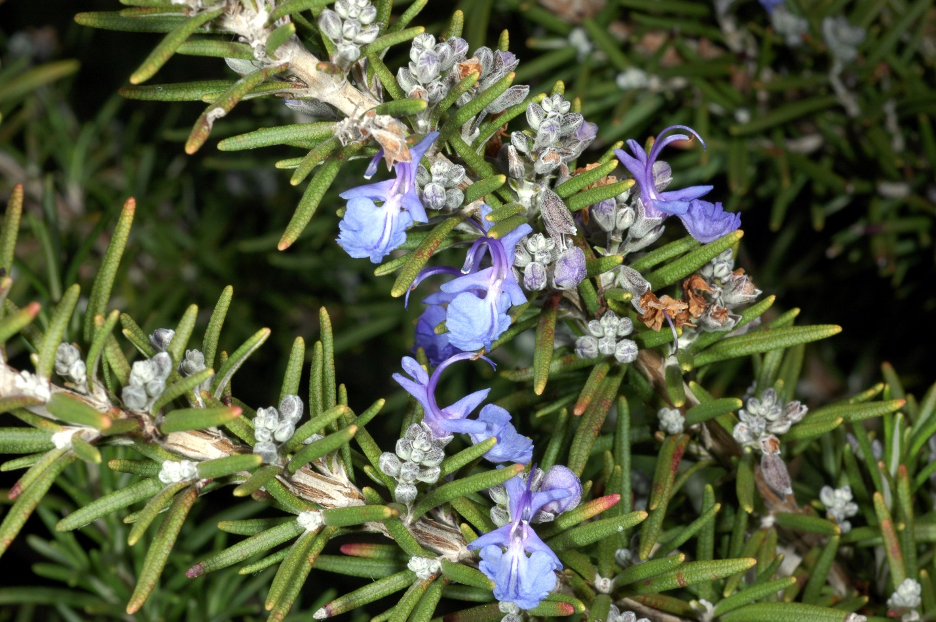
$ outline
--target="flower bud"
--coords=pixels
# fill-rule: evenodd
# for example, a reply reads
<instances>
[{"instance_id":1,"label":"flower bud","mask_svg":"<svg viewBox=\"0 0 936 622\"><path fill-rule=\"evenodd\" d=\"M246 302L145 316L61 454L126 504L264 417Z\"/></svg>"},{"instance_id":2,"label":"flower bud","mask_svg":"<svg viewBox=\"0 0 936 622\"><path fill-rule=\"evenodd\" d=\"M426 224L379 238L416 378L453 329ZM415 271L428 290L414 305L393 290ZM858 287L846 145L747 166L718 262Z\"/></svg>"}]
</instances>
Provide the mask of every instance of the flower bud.
<instances>
[{"instance_id":1,"label":"flower bud","mask_svg":"<svg viewBox=\"0 0 936 622\"><path fill-rule=\"evenodd\" d=\"M357 61L361 55L361 51L359 47L352 43L339 44L336 48L335 55L336 64L347 67Z\"/></svg>"},{"instance_id":2,"label":"flower bud","mask_svg":"<svg viewBox=\"0 0 936 622\"><path fill-rule=\"evenodd\" d=\"M413 449L413 444L410 439L402 438L397 440L395 450L397 455L402 460L409 460Z\"/></svg>"},{"instance_id":3,"label":"flower bud","mask_svg":"<svg viewBox=\"0 0 936 622\"><path fill-rule=\"evenodd\" d=\"M624 206L617 211L615 228L621 231L627 230L634 222L636 218L635 210L629 206Z\"/></svg>"},{"instance_id":4,"label":"flower bud","mask_svg":"<svg viewBox=\"0 0 936 622\"><path fill-rule=\"evenodd\" d=\"M284 396L280 403L279 408L280 415L287 420L296 423L302 416L304 404L301 398L297 395L288 394Z\"/></svg>"},{"instance_id":5,"label":"flower bud","mask_svg":"<svg viewBox=\"0 0 936 622\"><path fill-rule=\"evenodd\" d=\"M426 483L434 483L439 480L441 469L437 466L435 467L428 467L420 468L416 477L420 481Z\"/></svg>"},{"instance_id":6,"label":"flower bud","mask_svg":"<svg viewBox=\"0 0 936 622\"><path fill-rule=\"evenodd\" d=\"M290 421L281 421L274 432L273 435L274 440L280 443L283 443L289 440L293 435L295 431L295 425Z\"/></svg>"},{"instance_id":7,"label":"flower bud","mask_svg":"<svg viewBox=\"0 0 936 622\"><path fill-rule=\"evenodd\" d=\"M154 331L149 337L149 340L152 346L159 352L164 352L168 347L176 332L172 329L160 328Z\"/></svg>"},{"instance_id":8,"label":"flower bud","mask_svg":"<svg viewBox=\"0 0 936 622\"><path fill-rule=\"evenodd\" d=\"M787 495L792 494L791 480L786 466L783 460L778 453L764 453L761 458L761 466L766 482L771 489L783 498Z\"/></svg>"},{"instance_id":9,"label":"flower bud","mask_svg":"<svg viewBox=\"0 0 936 622\"><path fill-rule=\"evenodd\" d=\"M172 371L172 358L167 352L160 352L150 359L155 368L156 377L166 380Z\"/></svg>"},{"instance_id":10,"label":"flower bud","mask_svg":"<svg viewBox=\"0 0 936 622\"><path fill-rule=\"evenodd\" d=\"M410 461L402 462L399 479L404 482L415 482L419 473L419 466L415 463Z\"/></svg>"},{"instance_id":11,"label":"flower bud","mask_svg":"<svg viewBox=\"0 0 936 622\"><path fill-rule=\"evenodd\" d=\"M546 473L539 486L538 491L564 490L569 491L570 495L562 499L552 501L542 506L541 511L556 514L560 514L574 508L579 504L582 494L582 485L579 477L567 467L560 465L553 465ZM532 522L537 522L535 515Z\"/></svg>"},{"instance_id":12,"label":"flower bud","mask_svg":"<svg viewBox=\"0 0 936 622\"><path fill-rule=\"evenodd\" d=\"M137 411L144 410L148 399L145 390L142 386L132 384L127 386L123 387L121 397L125 407L130 410Z\"/></svg>"},{"instance_id":13,"label":"flower bud","mask_svg":"<svg viewBox=\"0 0 936 622\"><path fill-rule=\"evenodd\" d=\"M616 349L616 340L615 335L612 333L601 337L598 340L598 349L601 354L607 356L614 354Z\"/></svg>"},{"instance_id":14,"label":"flower bud","mask_svg":"<svg viewBox=\"0 0 936 622\"><path fill-rule=\"evenodd\" d=\"M414 501L417 495L417 490L414 484L407 482L402 482L397 485L394 497L397 502L403 503L409 505Z\"/></svg>"},{"instance_id":15,"label":"flower bud","mask_svg":"<svg viewBox=\"0 0 936 622\"><path fill-rule=\"evenodd\" d=\"M379 26L375 24L371 24L361 28L357 34L353 38L354 43L361 45L365 45L373 42L377 37L379 33Z\"/></svg>"},{"instance_id":16,"label":"flower bud","mask_svg":"<svg viewBox=\"0 0 936 622\"><path fill-rule=\"evenodd\" d=\"M336 42L341 39L342 31L342 20L338 13L329 9L324 9L320 15L318 21L319 28L331 41Z\"/></svg>"},{"instance_id":17,"label":"flower bud","mask_svg":"<svg viewBox=\"0 0 936 622\"><path fill-rule=\"evenodd\" d=\"M565 251L556 262L554 276L554 284L557 289L564 290L574 289L586 276L585 256L583 251L579 248L573 246Z\"/></svg>"},{"instance_id":18,"label":"flower bud","mask_svg":"<svg viewBox=\"0 0 936 622\"><path fill-rule=\"evenodd\" d=\"M582 359L593 359L598 357L598 339L590 335L577 338L575 346L575 352L578 357Z\"/></svg>"},{"instance_id":19,"label":"flower bud","mask_svg":"<svg viewBox=\"0 0 936 622\"><path fill-rule=\"evenodd\" d=\"M60 343L57 349L55 357L55 371L60 376L68 375L68 371L74 363L80 360L80 353L76 347L67 343Z\"/></svg>"},{"instance_id":20,"label":"flower bud","mask_svg":"<svg viewBox=\"0 0 936 622\"><path fill-rule=\"evenodd\" d=\"M535 262L530 262L524 269L524 287L530 291L541 291L546 287L547 281L547 273L546 269L541 263Z\"/></svg>"},{"instance_id":21,"label":"flower bud","mask_svg":"<svg viewBox=\"0 0 936 622\"><path fill-rule=\"evenodd\" d=\"M444 187L438 183L432 182L425 185L423 189L423 204L426 208L436 210L442 209L446 204L446 192Z\"/></svg>"},{"instance_id":22,"label":"flower bud","mask_svg":"<svg viewBox=\"0 0 936 622\"><path fill-rule=\"evenodd\" d=\"M610 232L614 230L616 224L615 219L616 204L614 199L607 199L589 207L589 212L590 216L603 231Z\"/></svg>"},{"instance_id":23,"label":"flower bud","mask_svg":"<svg viewBox=\"0 0 936 622\"><path fill-rule=\"evenodd\" d=\"M162 394L165 389L166 385L165 380L161 378L157 378L145 384L145 390L147 394L151 397L155 398Z\"/></svg>"},{"instance_id":24,"label":"flower bud","mask_svg":"<svg viewBox=\"0 0 936 622\"><path fill-rule=\"evenodd\" d=\"M203 353L196 349L194 350L186 350L185 355L179 366L179 370L182 375L189 376L206 369L205 360Z\"/></svg>"},{"instance_id":25,"label":"flower bud","mask_svg":"<svg viewBox=\"0 0 936 622\"><path fill-rule=\"evenodd\" d=\"M445 207L449 209L455 209L461 206L464 201L464 193L458 188L453 188L446 190Z\"/></svg>"},{"instance_id":26,"label":"flower bud","mask_svg":"<svg viewBox=\"0 0 936 622\"><path fill-rule=\"evenodd\" d=\"M626 364L631 363L636 360L638 353L638 347L635 341L627 339L622 339L616 346L614 354L615 358L619 363Z\"/></svg>"},{"instance_id":27,"label":"flower bud","mask_svg":"<svg viewBox=\"0 0 936 622\"><path fill-rule=\"evenodd\" d=\"M268 464L275 463L278 459L278 453L276 447L272 442L266 441L262 441L255 444L253 448L253 453L261 456L263 462Z\"/></svg>"},{"instance_id":28,"label":"flower bud","mask_svg":"<svg viewBox=\"0 0 936 622\"><path fill-rule=\"evenodd\" d=\"M377 11L375 6L369 4L362 8L361 8L357 18L360 23L364 25L368 25L372 23L377 15Z\"/></svg>"},{"instance_id":29,"label":"flower bud","mask_svg":"<svg viewBox=\"0 0 936 622\"><path fill-rule=\"evenodd\" d=\"M393 453L389 452L385 452L381 454L378 462L378 466L381 472L392 477L397 477L399 476L402 464L399 458Z\"/></svg>"}]
</instances>

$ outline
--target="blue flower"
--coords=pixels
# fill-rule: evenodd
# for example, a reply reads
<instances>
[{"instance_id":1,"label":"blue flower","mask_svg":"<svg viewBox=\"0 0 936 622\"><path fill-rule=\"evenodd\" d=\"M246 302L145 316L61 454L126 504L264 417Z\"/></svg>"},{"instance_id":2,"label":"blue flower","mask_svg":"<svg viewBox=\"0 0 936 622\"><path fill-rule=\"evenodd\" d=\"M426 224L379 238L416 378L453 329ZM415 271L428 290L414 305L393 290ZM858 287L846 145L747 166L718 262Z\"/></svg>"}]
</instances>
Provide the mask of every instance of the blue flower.
<instances>
[{"instance_id":1,"label":"blue flower","mask_svg":"<svg viewBox=\"0 0 936 622\"><path fill-rule=\"evenodd\" d=\"M494 596L501 602L512 602L522 609L532 609L548 596L557 583L554 571L562 570L562 565L555 553L541 540L529 524L531 520L543 507L552 502L564 499L572 494L569 490L557 489L535 492L530 487L537 475L535 467L525 481L520 475L508 480L505 485L508 496L508 511L510 520L507 524L476 539L467 546L471 550L480 550L482 561L479 566L482 572L495 583Z\"/></svg>"},{"instance_id":2,"label":"blue flower","mask_svg":"<svg viewBox=\"0 0 936 622\"><path fill-rule=\"evenodd\" d=\"M373 263L378 263L388 254L404 242L406 228L414 222L427 222L426 212L417 194L416 173L421 158L438 136L438 132L431 132L418 144L410 149L411 162L398 162L395 166L396 178L353 188L341 194L341 198L349 200L344 218L339 225L340 233L337 241L349 255L356 258L369 257Z\"/></svg>"},{"instance_id":3,"label":"blue flower","mask_svg":"<svg viewBox=\"0 0 936 622\"><path fill-rule=\"evenodd\" d=\"M712 203L702 200L696 199L691 201L688 209L685 214L678 216L687 230L694 238L704 243L708 243L736 230L741 226L740 214L725 212L720 202Z\"/></svg>"},{"instance_id":4,"label":"blue flower","mask_svg":"<svg viewBox=\"0 0 936 622\"><path fill-rule=\"evenodd\" d=\"M469 249L462 271L449 267L428 268L420 272L407 293L407 304L409 294L424 279L436 274L452 274L458 277L441 286L441 293L431 295L423 301L427 304L448 304L446 311L446 324L449 345L463 351L474 351L489 347L510 326L511 320L507 312L511 306L526 303L526 298L513 273L514 254L516 245L520 239L532 232L530 225L525 222L500 240L486 235L493 224L484 217L492 211L490 206L482 205L480 222L468 219L482 234ZM480 270L482 262L486 256L490 257L491 266Z\"/></svg>"},{"instance_id":5,"label":"blue flower","mask_svg":"<svg viewBox=\"0 0 936 622\"><path fill-rule=\"evenodd\" d=\"M436 402L434 394L440 376L443 370L455 362L476 357L475 353L463 353L451 357L438 366L430 376L415 359L408 357L402 358L402 368L412 379L399 374L393 374L393 379L399 384L421 404L424 412L423 421L439 439L451 435L448 426L449 422L466 418L487 396L490 388L474 392L445 408L440 408Z\"/></svg>"},{"instance_id":6,"label":"blue flower","mask_svg":"<svg viewBox=\"0 0 936 622\"><path fill-rule=\"evenodd\" d=\"M511 422L511 416L509 412L501 407L492 404L488 404L482 408L477 420L463 420L446 422L447 429L456 432L469 434L475 445L492 437L497 439L496 446L483 455L487 460L495 463L506 462L527 463L531 461L533 447L532 440L518 433Z\"/></svg>"},{"instance_id":7,"label":"blue flower","mask_svg":"<svg viewBox=\"0 0 936 622\"><path fill-rule=\"evenodd\" d=\"M485 217L492 209L485 204L481 210L481 222L469 221L485 234L476 241L469 250L462 271L464 275L442 285L442 292L456 295L448 305L446 321L450 343L461 350L477 350L491 347L493 341L506 331L512 321L506 311L512 306L526 303L526 298L513 273L514 253L516 245L520 239L532 232L530 225L523 224L501 239L489 237L487 233L492 225ZM490 255L491 267L479 270L485 251Z\"/></svg>"},{"instance_id":8,"label":"blue flower","mask_svg":"<svg viewBox=\"0 0 936 622\"><path fill-rule=\"evenodd\" d=\"M417 321L415 333L415 344L413 348L414 354L419 347L423 349L431 365L436 366L461 351L451 344L447 333L438 334L434 332L435 327L446 319L446 310L441 305L432 304L420 315Z\"/></svg>"},{"instance_id":9,"label":"blue flower","mask_svg":"<svg viewBox=\"0 0 936 622\"><path fill-rule=\"evenodd\" d=\"M669 215L682 215L688 210L690 201L707 194L713 186L695 186L675 191L659 191L654 182L653 167L662 149L672 142L691 139L685 134L673 134L664 138L664 134L674 129L684 129L690 132L705 145L700 136L689 127L677 125L666 128L657 137L648 155L636 140L628 140L627 144L634 156L632 156L620 149L615 150L615 154L633 176L640 189L640 199L648 218L657 218Z\"/></svg>"},{"instance_id":10,"label":"blue flower","mask_svg":"<svg viewBox=\"0 0 936 622\"><path fill-rule=\"evenodd\" d=\"M512 424L510 414L503 408L490 404L483 408L477 420L467 420L468 415L487 397L490 389L474 392L448 407L440 408L435 399L434 393L443 370L456 361L477 358L475 353L461 353L449 357L437 367L431 376L411 357L403 357L402 367L412 379L394 373L393 378L422 405L424 413L423 421L437 438L449 437L453 433L468 433L475 444L496 436L497 444L483 456L491 462L506 462L510 461L526 463L532 459L532 441L518 433Z\"/></svg>"}]
</instances>

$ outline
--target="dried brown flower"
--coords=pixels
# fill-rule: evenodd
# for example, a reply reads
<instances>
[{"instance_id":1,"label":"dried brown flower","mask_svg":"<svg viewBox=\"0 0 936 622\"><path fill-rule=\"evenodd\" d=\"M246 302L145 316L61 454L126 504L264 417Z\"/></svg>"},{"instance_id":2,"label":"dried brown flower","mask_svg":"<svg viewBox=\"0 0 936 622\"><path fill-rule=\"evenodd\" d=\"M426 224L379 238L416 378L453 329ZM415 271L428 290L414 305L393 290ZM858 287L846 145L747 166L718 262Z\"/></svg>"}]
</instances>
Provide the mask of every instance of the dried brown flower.
<instances>
[{"instance_id":1,"label":"dried brown flower","mask_svg":"<svg viewBox=\"0 0 936 622\"><path fill-rule=\"evenodd\" d=\"M712 293L713 291L706 281L698 274L693 274L683 282L684 297L688 302L688 314L693 318L700 318L705 311L708 305L703 296L697 293L698 291Z\"/></svg>"},{"instance_id":2,"label":"dried brown flower","mask_svg":"<svg viewBox=\"0 0 936 622\"><path fill-rule=\"evenodd\" d=\"M688 322L688 313L679 324L676 318L683 312L688 309L688 305L679 299L674 299L668 295L659 298L653 293L648 291L640 298L640 306L647 311L638 318L647 326L655 331L660 331L667 314L676 326L682 326Z\"/></svg>"}]
</instances>

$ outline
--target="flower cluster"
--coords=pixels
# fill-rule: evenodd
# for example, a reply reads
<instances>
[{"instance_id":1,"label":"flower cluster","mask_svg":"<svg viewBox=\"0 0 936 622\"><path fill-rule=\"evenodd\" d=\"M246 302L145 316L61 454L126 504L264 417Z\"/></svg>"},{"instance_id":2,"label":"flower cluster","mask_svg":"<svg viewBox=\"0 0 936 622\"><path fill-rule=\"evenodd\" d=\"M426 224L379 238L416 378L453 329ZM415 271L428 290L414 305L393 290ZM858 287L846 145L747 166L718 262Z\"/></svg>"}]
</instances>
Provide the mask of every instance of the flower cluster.
<instances>
[{"instance_id":1,"label":"flower cluster","mask_svg":"<svg viewBox=\"0 0 936 622\"><path fill-rule=\"evenodd\" d=\"M377 15L376 8L367 0L337 0L334 6L334 10L324 9L319 16L318 23L320 30L336 46L331 61L341 69L346 69L361 57L361 47L374 41L379 33L379 25L373 22Z\"/></svg>"},{"instance_id":2,"label":"flower cluster","mask_svg":"<svg viewBox=\"0 0 936 622\"><path fill-rule=\"evenodd\" d=\"M501 50L493 51L487 47L480 47L475 50L472 57L458 64L455 69L460 80L475 72L479 73L479 78L475 84L458 98L455 105L462 107L517 68L519 61L513 53ZM470 122L463 128L462 132L466 139L472 139L481 123L488 115L501 113L509 107L521 103L529 94L529 85L512 85L492 101Z\"/></svg>"},{"instance_id":3,"label":"flower cluster","mask_svg":"<svg viewBox=\"0 0 936 622\"><path fill-rule=\"evenodd\" d=\"M825 505L828 517L834 520L839 526L843 534L848 533L851 529L851 523L847 519L857 514L859 509L856 503L852 501L853 498L850 486L846 485L835 489L829 486L824 486L820 491L820 501Z\"/></svg>"},{"instance_id":4,"label":"flower cluster","mask_svg":"<svg viewBox=\"0 0 936 622\"><path fill-rule=\"evenodd\" d=\"M464 39L453 37L437 42L432 34L421 34L414 38L410 51L410 60L408 65L400 67L397 73L397 81L409 99L424 99L429 105L426 110L416 116L417 129L424 131L429 129L429 118L436 104L446 96L462 77L456 65L466 60L468 45Z\"/></svg>"},{"instance_id":5,"label":"flower cluster","mask_svg":"<svg viewBox=\"0 0 936 622\"><path fill-rule=\"evenodd\" d=\"M452 436L437 437L425 423L410 425L404 436L396 442L395 453L385 452L380 456L378 466L383 473L396 479L397 485L394 491L394 499L400 503L411 504L417 496L416 481L432 484L438 481L440 470L439 466L445 457L444 447L452 440Z\"/></svg>"},{"instance_id":6,"label":"flower cluster","mask_svg":"<svg viewBox=\"0 0 936 622\"><path fill-rule=\"evenodd\" d=\"M523 272L523 287L529 291L541 291L550 286L558 290L572 290L586 277L585 257L582 250L574 246L562 250L553 238L538 233L525 237L515 250L514 266Z\"/></svg>"},{"instance_id":7,"label":"flower cluster","mask_svg":"<svg viewBox=\"0 0 936 622\"><path fill-rule=\"evenodd\" d=\"M777 435L782 435L789 431L792 425L801 421L808 411L807 407L795 400L783 406L773 388L764 390L760 398L752 397L747 400L745 408L739 410L739 422L732 432L734 439L741 445L761 452L761 465L767 482L773 490L779 494L784 495L792 493L788 471L780 456L780 441Z\"/></svg>"},{"instance_id":8,"label":"flower cluster","mask_svg":"<svg viewBox=\"0 0 936 622\"><path fill-rule=\"evenodd\" d=\"M259 408L253 421L254 425L254 431L257 442L254 446L253 453L261 456L264 463L275 463L279 457L278 448L292 437L295 432L297 422L301 419L303 413L304 405L300 397L296 395L285 395L281 401L278 409L273 407Z\"/></svg>"},{"instance_id":9,"label":"flower cluster","mask_svg":"<svg viewBox=\"0 0 936 622\"><path fill-rule=\"evenodd\" d=\"M87 385L87 372L86 363L80 359L80 351L74 346L64 342L58 345L54 363L55 373L67 381L72 383L81 389L85 389Z\"/></svg>"},{"instance_id":10,"label":"flower cluster","mask_svg":"<svg viewBox=\"0 0 936 622\"><path fill-rule=\"evenodd\" d=\"M533 609L555 588L557 580L555 571L562 569L562 564L556 555L537 535L530 525L541 510L556 515L574 507L578 501L568 486L578 484L577 491L581 494L580 484L574 474L558 472L554 481L547 481L547 476L539 480L540 490L533 490L534 482L540 477L535 466L528 477L517 476L505 482L509 522L471 542L467 548L480 551L482 572L495 583L494 595L499 601L513 603L520 609ZM569 474L574 481L569 481Z\"/></svg>"},{"instance_id":11,"label":"flower cluster","mask_svg":"<svg viewBox=\"0 0 936 622\"><path fill-rule=\"evenodd\" d=\"M464 194L458 186L462 183L466 176L464 167L440 160L432 164L430 170L420 164L417 170L416 178L423 204L428 209L437 210L458 208L464 201Z\"/></svg>"},{"instance_id":12,"label":"flower cluster","mask_svg":"<svg viewBox=\"0 0 936 622\"><path fill-rule=\"evenodd\" d=\"M169 354L163 351L155 354L152 358L142 361L138 361L133 364L129 378L129 384L122 389L121 398L126 408L130 410L143 411L150 407L155 400L166 389L166 382L172 370L172 360Z\"/></svg>"},{"instance_id":13,"label":"flower cluster","mask_svg":"<svg viewBox=\"0 0 936 622\"><path fill-rule=\"evenodd\" d=\"M442 340L436 339L437 335L417 332L416 347L423 347L426 351L443 352L450 346L462 351L474 351L487 348L510 326L511 320L507 312L511 306L525 304L526 298L513 272L516 245L522 237L532 232L532 228L524 223L502 238L493 238L487 234L493 224L485 218L492 210L485 204L480 211L480 222L473 219L467 219L481 234L469 249L461 272L454 268L444 267L424 269L417 277L410 291L424 279L435 274L450 274L459 276L441 286L441 291L425 298L423 302L431 307L445 305L445 321L448 332ZM490 258L490 267L481 267L486 255ZM442 361L429 359L434 365Z\"/></svg>"},{"instance_id":14,"label":"flower cluster","mask_svg":"<svg viewBox=\"0 0 936 622\"><path fill-rule=\"evenodd\" d=\"M754 302L762 292L754 284L750 277L741 269L734 270L734 259L731 249L724 251L700 269L699 273L707 287L703 287L700 281L695 281L695 289L701 291L707 305L705 311L699 318L701 331L720 331L734 328L741 316L732 312L737 307Z\"/></svg>"},{"instance_id":15,"label":"flower cluster","mask_svg":"<svg viewBox=\"0 0 936 622\"><path fill-rule=\"evenodd\" d=\"M664 407L659 410L657 414L659 421L659 428L668 434L673 435L680 434L684 431L685 418L679 409L673 408L668 408Z\"/></svg>"},{"instance_id":16,"label":"flower cluster","mask_svg":"<svg viewBox=\"0 0 936 622\"><path fill-rule=\"evenodd\" d=\"M579 358L588 359L596 358L600 355L605 356L613 355L618 362L624 364L630 363L637 359L638 347L635 341L625 338L633 332L633 321L629 318L619 318L612 310L607 310L600 320L591 320L587 326L589 334L578 338L575 345L575 352Z\"/></svg>"},{"instance_id":17,"label":"flower cluster","mask_svg":"<svg viewBox=\"0 0 936 622\"><path fill-rule=\"evenodd\" d=\"M543 100L541 104L531 102L526 111L526 117L531 129L526 131L515 131L511 133L511 142L504 152L508 165L508 171L512 179L527 179L537 176L545 176L555 173L561 165L577 158L594 139L597 134L597 126L592 123L586 123L580 113L570 112L571 104L561 94L557 93Z\"/></svg>"},{"instance_id":18,"label":"flower cluster","mask_svg":"<svg viewBox=\"0 0 936 622\"><path fill-rule=\"evenodd\" d=\"M348 200L346 212L339 225L340 234L336 242L352 257L359 258L368 257L374 263L378 263L406 240L405 230L414 222L427 223L427 215L417 192L416 178L419 161L438 136L438 132L430 132L419 144L409 149L411 162L397 162L395 166L396 178L362 186L341 193L340 197Z\"/></svg>"},{"instance_id":19,"label":"flower cluster","mask_svg":"<svg viewBox=\"0 0 936 622\"><path fill-rule=\"evenodd\" d=\"M905 578L901 584L897 586L895 591L887 602L889 609L901 617L901 622L914 622L921 619L919 613L915 610L922 605L922 587L920 583L911 578Z\"/></svg>"}]
</instances>

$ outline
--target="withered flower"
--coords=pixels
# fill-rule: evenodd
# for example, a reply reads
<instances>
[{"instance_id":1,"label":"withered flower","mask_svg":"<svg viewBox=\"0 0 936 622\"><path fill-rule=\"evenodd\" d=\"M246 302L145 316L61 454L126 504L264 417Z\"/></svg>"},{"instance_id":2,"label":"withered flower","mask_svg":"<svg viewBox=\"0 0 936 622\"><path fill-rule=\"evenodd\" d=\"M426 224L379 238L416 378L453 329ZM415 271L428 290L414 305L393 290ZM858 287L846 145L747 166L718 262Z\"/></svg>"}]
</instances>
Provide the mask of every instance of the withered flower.
<instances>
[{"instance_id":1,"label":"withered flower","mask_svg":"<svg viewBox=\"0 0 936 622\"><path fill-rule=\"evenodd\" d=\"M709 293L713 293L712 289L704 279L697 273L692 275L683 282L684 297L688 302L688 314L693 318L699 318L705 311L708 305L703 296L698 293L700 291Z\"/></svg>"},{"instance_id":2,"label":"withered flower","mask_svg":"<svg viewBox=\"0 0 936 622\"><path fill-rule=\"evenodd\" d=\"M674 299L668 295L659 298L649 290L640 298L640 306L647 311L638 318L648 327L659 333L667 314L676 326L676 318L680 313L689 308L687 304L678 299ZM685 324L685 320L677 326Z\"/></svg>"}]
</instances>

